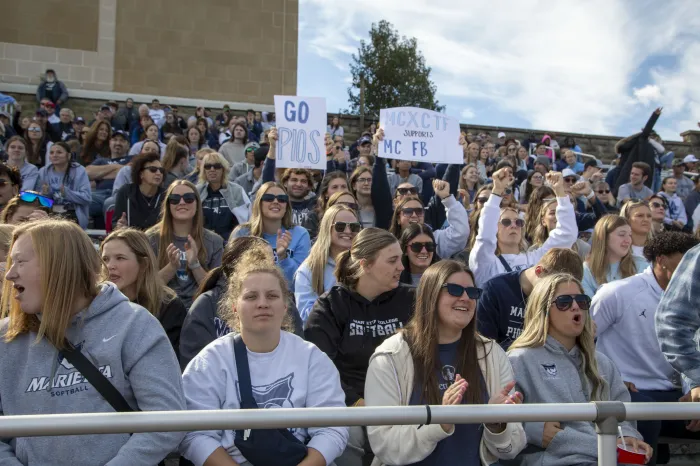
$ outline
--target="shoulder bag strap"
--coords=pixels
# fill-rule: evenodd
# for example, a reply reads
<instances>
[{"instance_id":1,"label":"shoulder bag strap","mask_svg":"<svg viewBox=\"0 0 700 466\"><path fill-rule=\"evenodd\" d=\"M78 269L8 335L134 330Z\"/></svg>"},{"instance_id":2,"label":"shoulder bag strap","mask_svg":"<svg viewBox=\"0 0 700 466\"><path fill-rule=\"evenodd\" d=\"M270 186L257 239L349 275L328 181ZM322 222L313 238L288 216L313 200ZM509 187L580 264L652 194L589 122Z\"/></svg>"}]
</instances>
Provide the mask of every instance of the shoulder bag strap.
<instances>
[{"instance_id":1,"label":"shoulder bag strap","mask_svg":"<svg viewBox=\"0 0 700 466\"><path fill-rule=\"evenodd\" d=\"M247 355L247 348L240 334L237 334L234 338L234 349L237 373L238 375L239 390L241 398L241 405L257 407L257 403L254 399L252 392L252 388Z\"/></svg>"},{"instance_id":2,"label":"shoulder bag strap","mask_svg":"<svg viewBox=\"0 0 700 466\"><path fill-rule=\"evenodd\" d=\"M81 351L77 350L67 341L65 341L66 349L60 351L63 355L85 378L117 412L133 412L134 410L127 402L123 396L105 376L101 373L97 367L89 361Z\"/></svg>"},{"instance_id":3,"label":"shoulder bag strap","mask_svg":"<svg viewBox=\"0 0 700 466\"><path fill-rule=\"evenodd\" d=\"M512 270L508 263L507 262L502 256L503 255L497 255L497 257L504 267L507 273L508 272L512 272Z\"/></svg>"}]
</instances>

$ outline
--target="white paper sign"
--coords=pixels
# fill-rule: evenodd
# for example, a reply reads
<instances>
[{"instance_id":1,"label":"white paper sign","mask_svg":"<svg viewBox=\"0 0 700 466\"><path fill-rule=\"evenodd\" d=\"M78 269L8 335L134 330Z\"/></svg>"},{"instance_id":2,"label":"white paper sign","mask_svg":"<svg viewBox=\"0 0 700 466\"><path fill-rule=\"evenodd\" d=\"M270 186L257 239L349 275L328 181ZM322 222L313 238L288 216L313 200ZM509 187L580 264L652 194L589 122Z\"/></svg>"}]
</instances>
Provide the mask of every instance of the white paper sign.
<instances>
[{"instance_id":1,"label":"white paper sign","mask_svg":"<svg viewBox=\"0 0 700 466\"><path fill-rule=\"evenodd\" d=\"M424 109L409 107L380 109L380 124L384 131L384 140L379 143L378 152L380 157L421 162L462 164L463 160L463 150L459 144L460 128L458 120L438 112Z\"/></svg>"},{"instance_id":2,"label":"white paper sign","mask_svg":"<svg viewBox=\"0 0 700 466\"><path fill-rule=\"evenodd\" d=\"M298 168L326 170L326 151L324 142L327 122L326 103L324 98L291 96L274 96L276 119L276 125L278 132L278 138L276 154L276 167L283 168Z\"/></svg>"}]
</instances>

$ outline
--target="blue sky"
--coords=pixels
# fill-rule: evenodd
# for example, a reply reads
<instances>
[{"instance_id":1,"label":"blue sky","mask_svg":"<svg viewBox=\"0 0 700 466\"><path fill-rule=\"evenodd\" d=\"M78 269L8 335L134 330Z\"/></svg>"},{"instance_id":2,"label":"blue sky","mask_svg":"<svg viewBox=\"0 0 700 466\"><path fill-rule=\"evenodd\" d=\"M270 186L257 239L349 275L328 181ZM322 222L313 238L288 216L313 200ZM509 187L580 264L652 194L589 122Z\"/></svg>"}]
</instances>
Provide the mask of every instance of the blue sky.
<instances>
[{"instance_id":1,"label":"blue sky","mask_svg":"<svg viewBox=\"0 0 700 466\"><path fill-rule=\"evenodd\" d=\"M445 0L300 0L298 95L326 97L329 113L348 108L349 64L362 39L368 40L371 24L385 18L403 35L416 38L429 66L433 68L432 78L437 86L439 102L447 106L447 113L465 123L519 127L601 134L626 135L640 130L655 107L664 106L664 112L656 128L666 140L680 140L679 132L696 128L700 117L700 2L696 0Z\"/></svg>"}]
</instances>

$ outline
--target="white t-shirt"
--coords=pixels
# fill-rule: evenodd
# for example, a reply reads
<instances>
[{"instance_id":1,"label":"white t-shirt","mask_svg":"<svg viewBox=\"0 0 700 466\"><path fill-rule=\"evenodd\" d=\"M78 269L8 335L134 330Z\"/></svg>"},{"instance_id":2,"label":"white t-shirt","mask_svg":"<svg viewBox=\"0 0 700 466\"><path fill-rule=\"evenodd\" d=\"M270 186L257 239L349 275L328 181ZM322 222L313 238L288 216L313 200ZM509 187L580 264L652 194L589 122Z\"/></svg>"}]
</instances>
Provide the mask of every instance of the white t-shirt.
<instances>
[{"instance_id":1,"label":"white t-shirt","mask_svg":"<svg viewBox=\"0 0 700 466\"><path fill-rule=\"evenodd\" d=\"M261 409L320 407L345 407L345 395L341 387L338 371L329 357L313 344L282 330L279 345L271 353L259 353L247 352L253 396ZM189 410L240 409L240 397L238 389L238 377L234 352L234 332L211 342L189 363L183 375L183 385ZM246 461L234 444L235 431L230 430L192 432L187 434L180 447L181 454L196 464L202 464L219 447L223 447L238 464ZM327 464L331 464L345 449L349 435L347 427L322 427L289 429L299 440L304 441L310 437L307 446L318 450L324 457Z\"/></svg>"}]
</instances>

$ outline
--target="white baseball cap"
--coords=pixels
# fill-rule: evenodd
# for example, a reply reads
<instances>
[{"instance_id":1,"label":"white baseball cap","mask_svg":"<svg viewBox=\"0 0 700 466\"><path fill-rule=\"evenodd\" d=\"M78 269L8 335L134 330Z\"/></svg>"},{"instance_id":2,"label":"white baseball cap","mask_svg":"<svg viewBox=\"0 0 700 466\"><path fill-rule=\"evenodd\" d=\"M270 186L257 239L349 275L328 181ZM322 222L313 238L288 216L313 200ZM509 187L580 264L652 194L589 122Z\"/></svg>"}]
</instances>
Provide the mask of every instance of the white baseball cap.
<instances>
[{"instance_id":1,"label":"white baseball cap","mask_svg":"<svg viewBox=\"0 0 700 466\"><path fill-rule=\"evenodd\" d=\"M562 175L564 178L573 176L578 178L578 176L573 170L569 168L566 168L562 171Z\"/></svg>"},{"instance_id":2,"label":"white baseball cap","mask_svg":"<svg viewBox=\"0 0 700 466\"><path fill-rule=\"evenodd\" d=\"M501 138L505 138L506 136L507 135L503 132L499 132L497 137L500 139Z\"/></svg>"},{"instance_id":3,"label":"white baseball cap","mask_svg":"<svg viewBox=\"0 0 700 466\"><path fill-rule=\"evenodd\" d=\"M691 154L688 154L683 160L684 163L691 163L700 162L700 161L695 155Z\"/></svg>"}]
</instances>

